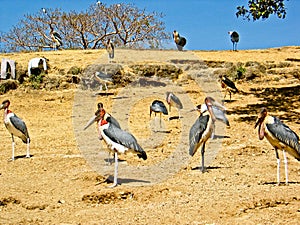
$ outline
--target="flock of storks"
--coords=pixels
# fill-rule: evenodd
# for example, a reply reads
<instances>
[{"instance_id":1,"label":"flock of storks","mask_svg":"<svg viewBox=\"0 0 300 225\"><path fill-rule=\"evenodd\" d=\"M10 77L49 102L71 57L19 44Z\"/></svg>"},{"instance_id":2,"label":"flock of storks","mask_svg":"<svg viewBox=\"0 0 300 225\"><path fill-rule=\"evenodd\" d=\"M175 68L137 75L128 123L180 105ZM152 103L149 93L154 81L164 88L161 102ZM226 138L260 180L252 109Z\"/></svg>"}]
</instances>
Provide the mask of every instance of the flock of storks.
<instances>
[{"instance_id":1,"label":"flock of storks","mask_svg":"<svg viewBox=\"0 0 300 225\"><path fill-rule=\"evenodd\" d=\"M102 103L98 103L98 108L93 117L89 120L84 129L88 128L92 124L96 122L98 134L98 138L106 143L108 150L114 154L115 166L114 180L111 187L115 187L118 183L117 179L118 175L118 154L123 154L129 152L133 153L144 160L147 160L147 154L138 143L136 138L130 133L122 129L118 121L105 110ZM288 173L286 151L295 158L300 161L300 145L298 135L276 117L268 115L267 109L263 108L258 115L254 128L258 127L258 134L260 141L265 137L275 149L277 161L277 184L280 185L280 160L278 150L282 150L284 159L285 169L286 184L288 184ZM205 172L204 161L205 145L209 138L213 138L216 120L220 120L229 126L229 122L226 116L226 108L211 97L206 97L203 104L198 105L194 110L197 110L200 114L190 129L189 136L189 146L188 153L192 156L201 148L202 163L201 172ZM30 157L30 139L27 127L23 120L16 116L9 108L10 104L10 100L4 100L0 106L0 109L4 109L4 123L12 138L12 156L11 160L15 160L15 147L14 136L19 137L23 142L27 144L27 150L26 157ZM173 92L166 92L166 102L168 103L170 112L171 107L177 107L179 115L177 119L181 119L180 112L183 106L179 98ZM156 114L160 114L160 127L162 114L168 115L168 110L162 101L158 100L154 100L150 106L150 118L152 113ZM231 99L231 92L236 93L238 90L233 82L225 76L220 76L221 87L225 89L224 100L228 91ZM173 35L177 48L181 51L186 43L186 39L180 36L178 32L174 30ZM107 41L107 49L110 59L114 59L114 47L110 40ZM238 33L231 33L233 39L233 43L238 42Z\"/></svg>"}]
</instances>

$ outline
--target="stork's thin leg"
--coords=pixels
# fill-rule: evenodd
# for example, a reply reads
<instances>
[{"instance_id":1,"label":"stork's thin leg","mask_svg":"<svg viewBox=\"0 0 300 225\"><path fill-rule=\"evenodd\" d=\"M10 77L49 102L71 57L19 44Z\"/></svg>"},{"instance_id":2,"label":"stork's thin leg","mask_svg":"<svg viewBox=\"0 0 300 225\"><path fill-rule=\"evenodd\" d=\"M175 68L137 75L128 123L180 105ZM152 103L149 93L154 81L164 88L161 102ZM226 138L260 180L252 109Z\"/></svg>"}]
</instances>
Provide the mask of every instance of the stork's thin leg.
<instances>
[{"instance_id":1,"label":"stork's thin leg","mask_svg":"<svg viewBox=\"0 0 300 225\"><path fill-rule=\"evenodd\" d=\"M160 114L160 129L161 127L161 112Z\"/></svg>"},{"instance_id":2,"label":"stork's thin leg","mask_svg":"<svg viewBox=\"0 0 300 225\"><path fill-rule=\"evenodd\" d=\"M229 91L230 97L230 102L231 100L231 91Z\"/></svg>"},{"instance_id":3,"label":"stork's thin leg","mask_svg":"<svg viewBox=\"0 0 300 225\"><path fill-rule=\"evenodd\" d=\"M26 157L29 158L30 158L30 140L31 139L27 138L27 152Z\"/></svg>"},{"instance_id":4,"label":"stork's thin leg","mask_svg":"<svg viewBox=\"0 0 300 225\"><path fill-rule=\"evenodd\" d=\"M202 173L205 172L204 161L204 157L205 147L205 143L203 143L201 150L202 162L202 166L201 171Z\"/></svg>"},{"instance_id":5,"label":"stork's thin leg","mask_svg":"<svg viewBox=\"0 0 300 225\"><path fill-rule=\"evenodd\" d=\"M108 187L112 188L116 186L117 186L118 182L117 184L118 170L118 155L116 151L114 155L115 157L115 166L114 177L114 181L112 185Z\"/></svg>"},{"instance_id":6,"label":"stork's thin leg","mask_svg":"<svg viewBox=\"0 0 300 225\"><path fill-rule=\"evenodd\" d=\"M277 161L277 185L281 184L280 183L280 160L279 156L278 151L276 148L275 150Z\"/></svg>"},{"instance_id":7,"label":"stork's thin leg","mask_svg":"<svg viewBox=\"0 0 300 225\"><path fill-rule=\"evenodd\" d=\"M179 108L178 112L179 118L178 116L179 121L181 117L180 110Z\"/></svg>"},{"instance_id":8,"label":"stork's thin leg","mask_svg":"<svg viewBox=\"0 0 300 225\"><path fill-rule=\"evenodd\" d=\"M14 160L15 159L15 155L14 157L15 153L14 155L15 151L15 146L14 137L12 134L11 138L12 136L12 156L11 160Z\"/></svg>"},{"instance_id":9,"label":"stork's thin leg","mask_svg":"<svg viewBox=\"0 0 300 225\"><path fill-rule=\"evenodd\" d=\"M285 167L285 173L286 181L286 185L288 185L288 163L285 150L283 150L284 161Z\"/></svg>"}]
</instances>

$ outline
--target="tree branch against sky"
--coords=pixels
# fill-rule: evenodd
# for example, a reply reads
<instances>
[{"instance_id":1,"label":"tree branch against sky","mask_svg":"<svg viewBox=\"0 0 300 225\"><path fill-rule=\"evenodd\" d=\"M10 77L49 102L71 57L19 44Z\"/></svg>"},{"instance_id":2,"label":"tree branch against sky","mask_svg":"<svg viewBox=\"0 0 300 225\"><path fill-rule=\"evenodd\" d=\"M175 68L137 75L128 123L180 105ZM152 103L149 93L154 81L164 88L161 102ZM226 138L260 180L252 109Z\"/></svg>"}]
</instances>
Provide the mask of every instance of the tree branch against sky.
<instances>
[{"instance_id":1,"label":"tree branch against sky","mask_svg":"<svg viewBox=\"0 0 300 225\"><path fill-rule=\"evenodd\" d=\"M254 21L258 20L263 19L263 20L269 18L270 15L276 15L278 18L285 19L286 15L285 1L289 1L287 0L249 0L246 8L243 4L243 6L238 6L237 9L236 16L238 17L242 17L250 21L251 19Z\"/></svg>"},{"instance_id":2,"label":"tree branch against sky","mask_svg":"<svg viewBox=\"0 0 300 225\"><path fill-rule=\"evenodd\" d=\"M59 33L63 40L63 47L67 49L72 48L93 49L105 46L107 37L114 41L115 46L146 47L160 47L159 43L163 40L170 39L170 35L165 31L164 22L162 21L163 15L155 12L149 13L144 9L140 9L132 4L120 3L122 4L114 4L107 6L104 4L93 4L87 10L79 12L74 11L64 12L59 9L44 9L32 14L28 14L16 25L6 33L2 34L2 40L6 43L6 47L11 51L30 50L37 50L43 48L50 48L54 46L50 33L54 31Z\"/></svg>"}]
</instances>

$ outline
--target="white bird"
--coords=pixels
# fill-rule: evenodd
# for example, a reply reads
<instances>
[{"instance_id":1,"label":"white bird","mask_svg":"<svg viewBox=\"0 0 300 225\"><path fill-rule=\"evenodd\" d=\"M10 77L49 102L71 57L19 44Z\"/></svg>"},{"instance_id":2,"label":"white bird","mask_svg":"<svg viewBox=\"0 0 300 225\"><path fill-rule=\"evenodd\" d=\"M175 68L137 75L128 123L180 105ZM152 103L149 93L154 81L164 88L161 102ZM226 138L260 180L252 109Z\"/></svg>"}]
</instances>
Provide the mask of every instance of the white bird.
<instances>
[{"instance_id":1,"label":"white bird","mask_svg":"<svg viewBox=\"0 0 300 225\"><path fill-rule=\"evenodd\" d=\"M5 126L11 135L12 139L12 158L10 159L14 160L15 158L15 145L14 136L16 136L20 138L23 142L27 144L27 152L26 157L29 158L30 156L30 139L28 131L25 122L18 117L10 110L9 111L10 101L8 100L4 100L6 101L3 101L0 107L0 109L4 109L4 122Z\"/></svg>"},{"instance_id":2,"label":"white bird","mask_svg":"<svg viewBox=\"0 0 300 225\"><path fill-rule=\"evenodd\" d=\"M229 31L228 34L230 35L232 43L233 43L233 51L237 51L237 44L239 41L239 34L235 31Z\"/></svg>"},{"instance_id":3,"label":"white bird","mask_svg":"<svg viewBox=\"0 0 300 225\"><path fill-rule=\"evenodd\" d=\"M115 187L118 183L117 181L118 173L118 154L125 154L129 152L136 154L140 159L141 157L144 161L145 160L147 159L147 155L145 151L143 149L138 143L136 139L132 134L121 129L117 127L110 122L110 117L108 117L106 121L104 118L105 114L106 113L104 109L100 109L100 119L98 122L99 130L100 134L103 138L106 143L109 150L113 152L115 157L115 164L114 181L111 187Z\"/></svg>"},{"instance_id":4,"label":"white bird","mask_svg":"<svg viewBox=\"0 0 300 225\"><path fill-rule=\"evenodd\" d=\"M287 152L294 157L300 162L300 148L299 139L298 135L276 117L268 115L267 108L262 108L260 112L256 121L255 128L258 126L258 135L260 140L263 140L264 137L266 137L270 144L275 148L275 152L277 160L277 185L281 184L280 183L280 160L278 150L282 150L283 154L285 167L286 185L288 185L288 163L286 153Z\"/></svg>"}]
</instances>

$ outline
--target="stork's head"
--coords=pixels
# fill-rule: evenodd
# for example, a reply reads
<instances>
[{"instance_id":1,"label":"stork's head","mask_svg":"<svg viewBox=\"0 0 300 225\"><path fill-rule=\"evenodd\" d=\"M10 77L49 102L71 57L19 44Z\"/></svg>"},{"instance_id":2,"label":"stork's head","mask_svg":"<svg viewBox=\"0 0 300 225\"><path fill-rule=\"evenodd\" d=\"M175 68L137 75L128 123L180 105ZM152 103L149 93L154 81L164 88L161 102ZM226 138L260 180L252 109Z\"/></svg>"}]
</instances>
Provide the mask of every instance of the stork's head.
<instances>
[{"instance_id":1,"label":"stork's head","mask_svg":"<svg viewBox=\"0 0 300 225\"><path fill-rule=\"evenodd\" d=\"M98 109L95 113L95 114L87 123L84 128L84 130L88 128L92 124L95 122L99 122L100 120L104 118L105 112L106 111L102 108L99 108L99 104L102 104L103 107L103 104L102 103L98 103Z\"/></svg>"},{"instance_id":2,"label":"stork's head","mask_svg":"<svg viewBox=\"0 0 300 225\"><path fill-rule=\"evenodd\" d=\"M103 107L103 103L101 102L100 101L97 105L98 109L104 108Z\"/></svg>"},{"instance_id":3,"label":"stork's head","mask_svg":"<svg viewBox=\"0 0 300 225\"><path fill-rule=\"evenodd\" d=\"M10 103L10 101L8 100L4 100L0 106L0 109L7 109L9 107Z\"/></svg>"},{"instance_id":4,"label":"stork's head","mask_svg":"<svg viewBox=\"0 0 300 225\"><path fill-rule=\"evenodd\" d=\"M254 129L255 128L257 127L257 126L262 124L264 120L268 113L266 108L264 106L260 111L257 118L255 125Z\"/></svg>"}]
</instances>

